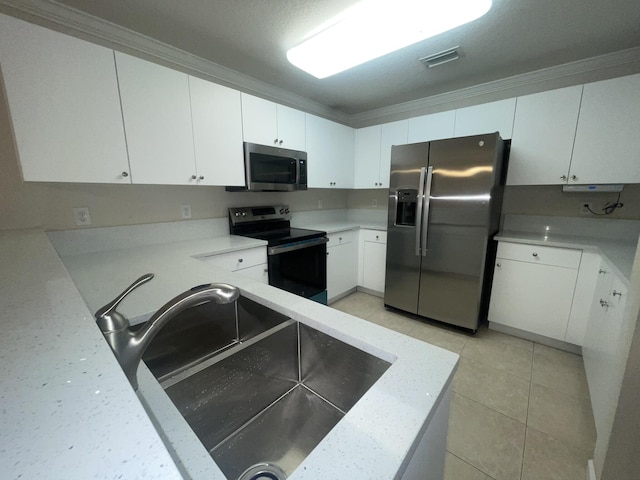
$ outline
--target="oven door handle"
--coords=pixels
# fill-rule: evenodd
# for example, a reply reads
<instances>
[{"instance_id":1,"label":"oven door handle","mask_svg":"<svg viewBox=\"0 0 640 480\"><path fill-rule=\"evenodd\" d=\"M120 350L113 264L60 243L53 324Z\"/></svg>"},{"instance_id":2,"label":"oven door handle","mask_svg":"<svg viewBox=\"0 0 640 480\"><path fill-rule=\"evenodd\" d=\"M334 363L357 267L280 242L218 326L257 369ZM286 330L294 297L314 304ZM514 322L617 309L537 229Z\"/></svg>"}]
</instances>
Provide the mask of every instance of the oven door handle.
<instances>
[{"instance_id":1,"label":"oven door handle","mask_svg":"<svg viewBox=\"0 0 640 480\"><path fill-rule=\"evenodd\" d=\"M323 237L321 238L315 239L298 243L291 245L284 245L278 246L268 247L267 252L269 256L276 255L284 253L303 249L328 243L329 240L328 237Z\"/></svg>"}]
</instances>

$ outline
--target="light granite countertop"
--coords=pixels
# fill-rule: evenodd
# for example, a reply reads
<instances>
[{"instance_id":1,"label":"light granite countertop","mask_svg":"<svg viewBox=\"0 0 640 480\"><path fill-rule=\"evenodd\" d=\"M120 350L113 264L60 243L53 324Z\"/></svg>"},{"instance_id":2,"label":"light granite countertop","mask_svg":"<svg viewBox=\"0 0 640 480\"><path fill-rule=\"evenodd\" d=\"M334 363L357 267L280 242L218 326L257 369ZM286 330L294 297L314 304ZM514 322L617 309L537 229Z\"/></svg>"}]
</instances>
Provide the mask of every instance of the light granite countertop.
<instances>
[{"instance_id":1,"label":"light granite countertop","mask_svg":"<svg viewBox=\"0 0 640 480\"><path fill-rule=\"evenodd\" d=\"M387 227L386 223L378 222L367 222L345 221L337 221L333 222L327 222L315 223L312 225L300 225L301 228L312 228L318 230L325 231L329 234L348 230L363 229L386 231Z\"/></svg>"},{"instance_id":2,"label":"light granite countertop","mask_svg":"<svg viewBox=\"0 0 640 480\"><path fill-rule=\"evenodd\" d=\"M1 297L0 320L2 331L0 338L0 444L0 470L2 478L111 478L177 479L182 477L168 451L122 371L56 252L42 230L0 232Z\"/></svg>"},{"instance_id":3,"label":"light granite countertop","mask_svg":"<svg viewBox=\"0 0 640 480\"><path fill-rule=\"evenodd\" d=\"M504 230L495 236L495 240L500 241L564 248L568 248L592 251L604 257L610 262L617 273L624 281L629 282L638 241L626 240L612 240L606 238L553 233L549 234L526 232L510 230Z\"/></svg>"},{"instance_id":4,"label":"light granite countertop","mask_svg":"<svg viewBox=\"0 0 640 480\"><path fill-rule=\"evenodd\" d=\"M1 236L3 271L9 272L0 282L5 305L1 318L10 333L2 338L3 381L2 390L4 406L2 416L3 444L12 446L2 451L1 470L17 477L87 477L160 478L180 478L181 473L194 478L225 479L143 364L139 370L140 390L137 398L90 314L113 298L138 276L153 271L155 278L128 296L122 303L120 311L131 318L145 319L172 297L195 285L211 282L226 282L238 286L244 296L393 363L391 367L347 414L293 474L291 479L343 478L362 479L395 477L405 466L406 458L414 449L451 379L459 358L455 354L319 304L210 265L194 257L263 245L265 242L229 236L99 252L64 255L62 264L43 232L7 232Z\"/></svg>"}]
</instances>

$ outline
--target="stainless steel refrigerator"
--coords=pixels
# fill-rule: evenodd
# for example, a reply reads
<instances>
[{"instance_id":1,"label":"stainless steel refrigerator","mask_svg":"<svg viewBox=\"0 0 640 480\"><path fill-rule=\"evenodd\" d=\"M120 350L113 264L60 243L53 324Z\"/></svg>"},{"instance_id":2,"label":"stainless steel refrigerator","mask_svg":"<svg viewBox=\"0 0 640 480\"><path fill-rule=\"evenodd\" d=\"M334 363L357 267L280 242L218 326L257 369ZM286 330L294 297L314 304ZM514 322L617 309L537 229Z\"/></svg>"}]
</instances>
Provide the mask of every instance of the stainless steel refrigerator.
<instances>
[{"instance_id":1,"label":"stainless steel refrigerator","mask_svg":"<svg viewBox=\"0 0 640 480\"><path fill-rule=\"evenodd\" d=\"M496 243L491 239L498 229L502 199L504 143L498 133L391 147L391 158L386 272L384 304L390 307L476 331L480 320L486 315Z\"/></svg>"}]
</instances>

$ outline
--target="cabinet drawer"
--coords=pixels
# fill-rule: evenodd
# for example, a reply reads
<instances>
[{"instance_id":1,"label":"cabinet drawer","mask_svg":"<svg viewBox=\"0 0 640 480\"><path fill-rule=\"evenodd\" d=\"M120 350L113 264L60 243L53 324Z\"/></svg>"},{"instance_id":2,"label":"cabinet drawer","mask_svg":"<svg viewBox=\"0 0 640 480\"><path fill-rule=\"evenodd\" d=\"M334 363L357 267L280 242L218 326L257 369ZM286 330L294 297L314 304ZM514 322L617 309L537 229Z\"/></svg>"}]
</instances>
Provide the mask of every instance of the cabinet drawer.
<instances>
[{"instance_id":1,"label":"cabinet drawer","mask_svg":"<svg viewBox=\"0 0 640 480\"><path fill-rule=\"evenodd\" d=\"M548 265L577 269L579 267L582 251L580 250L550 247L503 242L499 242L497 253L498 258Z\"/></svg>"},{"instance_id":2,"label":"cabinet drawer","mask_svg":"<svg viewBox=\"0 0 640 480\"><path fill-rule=\"evenodd\" d=\"M386 244L387 238L387 231L371 230L363 230L362 232L363 236L363 240L369 242L374 242Z\"/></svg>"},{"instance_id":3,"label":"cabinet drawer","mask_svg":"<svg viewBox=\"0 0 640 480\"><path fill-rule=\"evenodd\" d=\"M228 270L234 271L251 267L267 263L267 253L265 247L261 247L257 248L247 249L228 253L203 257L200 259L203 261Z\"/></svg>"},{"instance_id":4,"label":"cabinet drawer","mask_svg":"<svg viewBox=\"0 0 640 480\"><path fill-rule=\"evenodd\" d=\"M329 240L327 246L328 248L343 244L351 243L355 241L357 233L357 231L351 230L346 231L338 232L327 235Z\"/></svg>"}]
</instances>

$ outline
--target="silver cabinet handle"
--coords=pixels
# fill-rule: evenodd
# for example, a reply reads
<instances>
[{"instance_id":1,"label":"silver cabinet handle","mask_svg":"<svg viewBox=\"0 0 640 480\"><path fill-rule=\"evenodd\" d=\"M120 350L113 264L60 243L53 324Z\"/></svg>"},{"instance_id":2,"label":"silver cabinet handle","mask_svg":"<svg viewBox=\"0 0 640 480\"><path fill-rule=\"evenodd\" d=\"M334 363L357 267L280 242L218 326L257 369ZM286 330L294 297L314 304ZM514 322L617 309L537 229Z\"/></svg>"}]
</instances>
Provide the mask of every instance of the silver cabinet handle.
<instances>
[{"instance_id":1,"label":"silver cabinet handle","mask_svg":"<svg viewBox=\"0 0 640 480\"><path fill-rule=\"evenodd\" d=\"M200 177L199 175L199 180L204 180L205 177L202 175Z\"/></svg>"},{"instance_id":2,"label":"silver cabinet handle","mask_svg":"<svg viewBox=\"0 0 640 480\"><path fill-rule=\"evenodd\" d=\"M124 171L121 174L121 176L126 178L129 175L128 172Z\"/></svg>"},{"instance_id":3,"label":"silver cabinet handle","mask_svg":"<svg viewBox=\"0 0 640 480\"><path fill-rule=\"evenodd\" d=\"M618 292L615 290L613 290L612 295L615 296L620 296L620 297L622 296L622 292Z\"/></svg>"},{"instance_id":4,"label":"silver cabinet handle","mask_svg":"<svg viewBox=\"0 0 640 480\"><path fill-rule=\"evenodd\" d=\"M538 257L538 254L534 252L533 254L532 252L532 256L534 257Z\"/></svg>"},{"instance_id":5,"label":"silver cabinet handle","mask_svg":"<svg viewBox=\"0 0 640 480\"><path fill-rule=\"evenodd\" d=\"M600 268L598 273L601 274L607 274L608 272L602 269L601 270Z\"/></svg>"},{"instance_id":6,"label":"silver cabinet handle","mask_svg":"<svg viewBox=\"0 0 640 480\"><path fill-rule=\"evenodd\" d=\"M561 174L560 179L565 180L567 180L567 176L566 175L562 175Z\"/></svg>"},{"instance_id":7,"label":"silver cabinet handle","mask_svg":"<svg viewBox=\"0 0 640 480\"><path fill-rule=\"evenodd\" d=\"M502 264L498 263L497 262L496 267L501 267L501 265Z\"/></svg>"},{"instance_id":8,"label":"silver cabinet handle","mask_svg":"<svg viewBox=\"0 0 640 480\"><path fill-rule=\"evenodd\" d=\"M278 138L275 138L273 143L275 144L273 145L277 145L278 143Z\"/></svg>"},{"instance_id":9,"label":"silver cabinet handle","mask_svg":"<svg viewBox=\"0 0 640 480\"><path fill-rule=\"evenodd\" d=\"M243 263L243 258L240 258L238 261L238 263Z\"/></svg>"},{"instance_id":10,"label":"silver cabinet handle","mask_svg":"<svg viewBox=\"0 0 640 480\"><path fill-rule=\"evenodd\" d=\"M601 298L599 302L601 306L601 307L606 308L609 306L608 302L602 299Z\"/></svg>"},{"instance_id":11,"label":"silver cabinet handle","mask_svg":"<svg viewBox=\"0 0 640 480\"><path fill-rule=\"evenodd\" d=\"M571 179L575 181L577 180L577 176L576 175L572 175L571 178Z\"/></svg>"},{"instance_id":12,"label":"silver cabinet handle","mask_svg":"<svg viewBox=\"0 0 640 480\"><path fill-rule=\"evenodd\" d=\"M339 241L342 241L342 237L339 237Z\"/></svg>"},{"instance_id":13,"label":"silver cabinet handle","mask_svg":"<svg viewBox=\"0 0 640 480\"><path fill-rule=\"evenodd\" d=\"M192 180L196 180L197 178L197 176L196 175L192 175L191 178Z\"/></svg>"},{"instance_id":14,"label":"silver cabinet handle","mask_svg":"<svg viewBox=\"0 0 640 480\"><path fill-rule=\"evenodd\" d=\"M283 144L283 140L279 140L278 144L279 142L279 145L281 145Z\"/></svg>"},{"instance_id":15,"label":"silver cabinet handle","mask_svg":"<svg viewBox=\"0 0 640 480\"><path fill-rule=\"evenodd\" d=\"M376 237L377 241L379 238L379 237L377 234Z\"/></svg>"}]
</instances>

